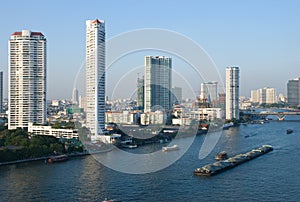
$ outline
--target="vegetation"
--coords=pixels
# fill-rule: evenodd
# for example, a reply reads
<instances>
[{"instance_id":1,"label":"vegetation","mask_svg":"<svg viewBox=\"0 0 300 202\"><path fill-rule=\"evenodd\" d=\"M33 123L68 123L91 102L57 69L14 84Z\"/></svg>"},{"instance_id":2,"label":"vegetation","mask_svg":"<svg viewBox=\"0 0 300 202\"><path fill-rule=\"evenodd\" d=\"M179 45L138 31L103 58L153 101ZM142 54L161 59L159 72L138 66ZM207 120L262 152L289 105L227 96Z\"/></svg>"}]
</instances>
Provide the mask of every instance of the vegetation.
<instances>
[{"instance_id":1,"label":"vegetation","mask_svg":"<svg viewBox=\"0 0 300 202\"><path fill-rule=\"evenodd\" d=\"M55 154L71 152L76 151L82 151L83 149L82 145L78 145L70 143L60 142L57 138L50 136L29 136L27 132L23 129L19 128L15 130L9 130L4 126L0 126L0 162L4 162L18 160L33 158L47 156Z\"/></svg>"}]
</instances>

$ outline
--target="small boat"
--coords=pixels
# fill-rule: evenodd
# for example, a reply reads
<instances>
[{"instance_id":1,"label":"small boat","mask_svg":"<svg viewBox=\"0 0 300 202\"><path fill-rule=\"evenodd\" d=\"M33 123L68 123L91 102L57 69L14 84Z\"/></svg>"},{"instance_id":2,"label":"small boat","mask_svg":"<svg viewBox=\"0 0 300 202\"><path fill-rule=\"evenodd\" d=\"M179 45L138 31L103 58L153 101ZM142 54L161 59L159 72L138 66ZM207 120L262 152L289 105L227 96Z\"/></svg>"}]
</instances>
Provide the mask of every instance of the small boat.
<instances>
[{"instance_id":1,"label":"small boat","mask_svg":"<svg viewBox=\"0 0 300 202\"><path fill-rule=\"evenodd\" d=\"M62 155L52 156L47 159L46 162L49 163L61 162L66 161L68 160L68 156L64 154Z\"/></svg>"},{"instance_id":2,"label":"small boat","mask_svg":"<svg viewBox=\"0 0 300 202\"><path fill-rule=\"evenodd\" d=\"M162 147L162 151L164 152L169 151L178 150L179 149L178 144L177 146L176 144L172 146Z\"/></svg>"},{"instance_id":3,"label":"small boat","mask_svg":"<svg viewBox=\"0 0 300 202\"><path fill-rule=\"evenodd\" d=\"M223 160L227 158L227 153L224 151L219 152L216 156L215 159L219 161L219 160Z\"/></svg>"},{"instance_id":4,"label":"small boat","mask_svg":"<svg viewBox=\"0 0 300 202\"><path fill-rule=\"evenodd\" d=\"M137 144L122 144L123 149L124 148L128 148L133 149L138 147Z\"/></svg>"},{"instance_id":5,"label":"small boat","mask_svg":"<svg viewBox=\"0 0 300 202\"><path fill-rule=\"evenodd\" d=\"M286 134L290 134L294 132L293 131L292 129L287 129Z\"/></svg>"}]
</instances>

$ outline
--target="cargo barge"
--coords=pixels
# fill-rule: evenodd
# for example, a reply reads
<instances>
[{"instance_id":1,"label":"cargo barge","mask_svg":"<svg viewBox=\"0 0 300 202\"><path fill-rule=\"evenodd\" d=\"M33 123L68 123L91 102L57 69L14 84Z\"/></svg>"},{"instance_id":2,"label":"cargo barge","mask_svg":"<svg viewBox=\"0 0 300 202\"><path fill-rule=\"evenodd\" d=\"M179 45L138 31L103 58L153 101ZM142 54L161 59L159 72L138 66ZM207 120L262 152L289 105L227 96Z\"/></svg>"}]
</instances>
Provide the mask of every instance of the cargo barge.
<instances>
[{"instance_id":1,"label":"cargo barge","mask_svg":"<svg viewBox=\"0 0 300 202\"><path fill-rule=\"evenodd\" d=\"M206 165L200 168L197 168L194 172L195 175L204 176L211 176L219 173L226 170L234 167L248 161L267 153L273 150L273 147L269 145L264 145L260 147L243 154L239 154L233 157L223 160L215 162L216 163Z\"/></svg>"}]
</instances>

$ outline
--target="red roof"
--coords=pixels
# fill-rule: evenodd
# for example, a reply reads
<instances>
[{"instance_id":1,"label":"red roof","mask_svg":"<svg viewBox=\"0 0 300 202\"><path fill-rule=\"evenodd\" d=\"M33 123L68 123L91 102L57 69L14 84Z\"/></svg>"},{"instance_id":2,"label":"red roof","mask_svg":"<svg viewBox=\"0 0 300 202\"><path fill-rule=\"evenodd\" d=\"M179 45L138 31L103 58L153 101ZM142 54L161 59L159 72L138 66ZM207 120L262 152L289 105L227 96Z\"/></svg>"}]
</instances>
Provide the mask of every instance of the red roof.
<instances>
[{"instance_id":1,"label":"red roof","mask_svg":"<svg viewBox=\"0 0 300 202\"><path fill-rule=\"evenodd\" d=\"M101 24L101 22L97 19L95 20L93 20L92 23L95 24Z\"/></svg>"},{"instance_id":2,"label":"red roof","mask_svg":"<svg viewBox=\"0 0 300 202\"><path fill-rule=\"evenodd\" d=\"M45 36L40 32L31 32L31 36L37 35L38 36ZM22 36L22 32L15 32L11 35L14 36Z\"/></svg>"}]
</instances>

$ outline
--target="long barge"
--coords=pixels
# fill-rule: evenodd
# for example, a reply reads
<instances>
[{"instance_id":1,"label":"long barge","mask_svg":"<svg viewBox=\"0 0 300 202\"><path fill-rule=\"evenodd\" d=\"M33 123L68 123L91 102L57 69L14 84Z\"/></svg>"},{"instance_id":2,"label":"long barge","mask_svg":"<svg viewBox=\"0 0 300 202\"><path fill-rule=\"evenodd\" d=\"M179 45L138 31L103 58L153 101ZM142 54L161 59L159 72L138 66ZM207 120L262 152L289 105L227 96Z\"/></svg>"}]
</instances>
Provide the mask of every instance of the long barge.
<instances>
[{"instance_id":1,"label":"long barge","mask_svg":"<svg viewBox=\"0 0 300 202\"><path fill-rule=\"evenodd\" d=\"M273 150L273 147L269 145L263 145L260 147L252 150L248 152L243 154L239 154L233 157L210 164L204 166L200 168L197 168L194 172L195 175L204 176L211 176L219 173L226 170L234 167L248 161L267 153Z\"/></svg>"}]
</instances>

